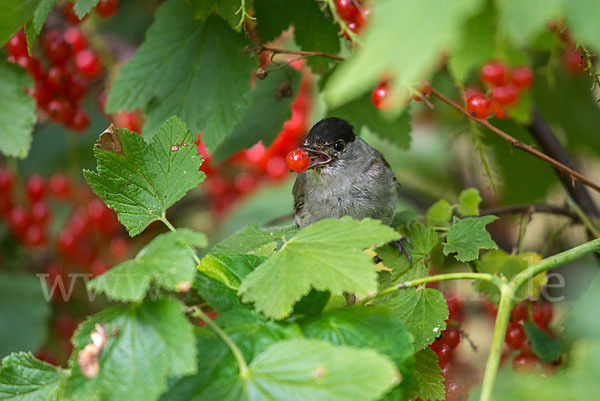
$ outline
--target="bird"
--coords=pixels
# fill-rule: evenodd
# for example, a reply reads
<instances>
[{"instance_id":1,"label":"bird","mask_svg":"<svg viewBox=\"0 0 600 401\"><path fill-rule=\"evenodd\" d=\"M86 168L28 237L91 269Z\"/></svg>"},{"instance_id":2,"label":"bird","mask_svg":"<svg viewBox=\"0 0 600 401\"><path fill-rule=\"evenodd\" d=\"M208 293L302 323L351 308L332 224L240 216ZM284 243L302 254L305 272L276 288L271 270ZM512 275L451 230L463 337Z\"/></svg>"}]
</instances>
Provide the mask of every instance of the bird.
<instances>
[{"instance_id":1,"label":"bird","mask_svg":"<svg viewBox=\"0 0 600 401\"><path fill-rule=\"evenodd\" d=\"M391 167L380 152L372 147L364 140L355 134L353 126L345 120L337 117L328 117L317 122L309 131L301 148L309 154L310 162L306 170L297 174L292 191L294 200L294 221L297 227L304 228L315 222L323 219L349 216L356 219L372 218L381 220L385 224L391 225L395 214L400 184ZM410 260L410 256L404 243L409 241L402 236L395 244L401 252L405 253Z\"/></svg>"}]
</instances>

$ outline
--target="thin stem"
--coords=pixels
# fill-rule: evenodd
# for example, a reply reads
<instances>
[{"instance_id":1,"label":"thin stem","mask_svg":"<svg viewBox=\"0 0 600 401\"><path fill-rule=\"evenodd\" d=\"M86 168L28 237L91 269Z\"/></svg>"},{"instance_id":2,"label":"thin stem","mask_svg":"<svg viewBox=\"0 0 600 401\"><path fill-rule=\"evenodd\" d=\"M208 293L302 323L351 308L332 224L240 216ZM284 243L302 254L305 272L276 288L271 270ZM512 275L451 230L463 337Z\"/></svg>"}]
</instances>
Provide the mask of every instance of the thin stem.
<instances>
[{"instance_id":1,"label":"thin stem","mask_svg":"<svg viewBox=\"0 0 600 401\"><path fill-rule=\"evenodd\" d=\"M498 276L486 273L462 272L458 273L454 273L442 274L420 278L400 283L396 285L386 288L371 296L367 296L357 303L360 305L364 305L380 297L394 292L400 289L412 287L431 282L455 280L460 279L471 279L487 281L492 283L499 287L505 284Z\"/></svg>"},{"instance_id":2,"label":"thin stem","mask_svg":"<svg viewBox=\"0 0 600 401\"><path fill-rule=\"evenodd\" d=\"M537 275L574 260L589 253L600 251L600 238L598 238L558 254L546 258L522 271L513 278L510 283L515 291L516 291L525 283Z\"/></svg>"},{"instance_id":3,"label":"thin stem","mask_svg":"<svg viewBox=\"0 0 600 401\"><path fill-rule=\"evenodd\" d=\"M240 349L226 332L211 319L198 307L192 307L192 316L201 318L225 343L231 351L236 359L239 367L240 376L243 378L247 377L249 373L249 368L247 363Z\"/></svg>"},{"instance_id":4,"label":"thin stem","mask_svg":"<svg viewBox=\"0 0 600 401\"><path fill-rule=\"evenodd\" d=\"M486 120L477 119L470 115L463 107L446 97L435 89L432 89L432 94L439 98L441 100L473 120L484 126L494 133L510 143L514 147L527 152L553 166L557 169L571 176L572 179L579 181L600 193L600 186L585 177L574 170L526 144L514 138L505 132L492 125Z\"/></svg>"},{"instance_id":5,"label":"thin stem","mask_svg":"<svg viewBox=\"0 0 600 401\"><path fill-rule=\"evenodd\" d=\"M271 52L275 54L287 54L303 56L316 56L328 58L340 61L344 61L345 59L344 57L332 54L322 52L308 51L291 50L271 47L265 46L261 46L257 49L259 53L263 51L267 51Z\"/></svg>"},{"instance_id":6,"label":"thin stem","mask_svg":"<svg viewBox=\"0 0 600 401\"><path fill-rule=\"evenodd\" d=\"M514 294L511 285L504 285L500 290L501 296L495 323L493 336L489 355L486 364L481 393L479 401L491 401L495 381L499 367L505 335L512 307L512 301Z\"/></svg>"},{"instance_id":7,"label":"thin stem","mask_svg":"<svg viewBox=\"0 0 600 401\"><path fill-rule=\"evenodd\" d=\"M549 204L513 204L510 205L495 207L480 211L480 216L489 215L495 215L497 216L511 214L536 213L543 213L567 216L574 220L578 220L578 215L568 208L561 206Z\"/></svg>"},{"instance_id":8,"label":"thin stem","mask_svg":"<svg viewBox=\"0 0 600 401\"><path fill-rule=\"evenodd\" d=\"M170 231L174 232L177 230L176 229L170 222L167 218L165 212L163 212L161 217L160 219L167 227ZM194 260L197 265L200 264L200 260L196 253L195 249L189 245L187 246L191 249Z\"/></svg>"},{"instance_id":9,"label":"thin stem","mask_svg":"<svg viewBox=\"0 0 600 401\"><path fill-rule=\"evenodd\" d=\"M522 254L524 249L524 240L526 233L529 221L530 221L531 215L528 213L524 213L521 217L520 225L519 230L519 236L517 246L517 254Z\"/></svg>"},{"instance_id":10,"label":"thin stem","mask_svg":"<svg viewBox=\"0 0 600 401\"><path fill-rule=\"evenodd\" d=\"M246 10L245 4L245 0L241 0L240 6L238 10L235 13L235 15L241 13L240 22L236 25L235 30L240 29L245 21L246 17L252 20L255 20L255 18L249 15Z\"/></svg>"},{"instance_id":11,"label":"thin stem","mask_svg":"<svg viewBox=\"0 0 600 401\"><path fill-rule=\"evenodd\" d=\"M569 205L577 215L584 225L595 238L600 238L600 233L598 229L594 224L587 216L583 211L579 205L571 199L569 199L568 202Z\"/></svg>"}]
</instances>

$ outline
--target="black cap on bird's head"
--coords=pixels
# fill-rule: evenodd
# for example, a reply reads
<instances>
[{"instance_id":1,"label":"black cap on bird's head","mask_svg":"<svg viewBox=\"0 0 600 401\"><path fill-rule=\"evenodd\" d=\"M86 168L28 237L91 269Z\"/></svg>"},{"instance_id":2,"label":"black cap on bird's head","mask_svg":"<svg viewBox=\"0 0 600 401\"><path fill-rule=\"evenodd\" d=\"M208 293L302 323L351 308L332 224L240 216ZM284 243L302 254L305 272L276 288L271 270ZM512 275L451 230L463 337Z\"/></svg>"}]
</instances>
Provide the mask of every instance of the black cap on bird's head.
<instances>
[{"instance_id":1,"label":"black cap on bird's head","mask_svg":"<svg viewBox=\"0 0 600 401\"><path fill-rule=\"evenodd\" d=\"M310 130L305 140L303 148L306 150L310 157L310 161L309 169L313 167L325 165L337 159L345 149L347 144L353 142L356 138L352 126L345 120L335 117L329 117L318 121Z\"/></svg>"}]
</instances>

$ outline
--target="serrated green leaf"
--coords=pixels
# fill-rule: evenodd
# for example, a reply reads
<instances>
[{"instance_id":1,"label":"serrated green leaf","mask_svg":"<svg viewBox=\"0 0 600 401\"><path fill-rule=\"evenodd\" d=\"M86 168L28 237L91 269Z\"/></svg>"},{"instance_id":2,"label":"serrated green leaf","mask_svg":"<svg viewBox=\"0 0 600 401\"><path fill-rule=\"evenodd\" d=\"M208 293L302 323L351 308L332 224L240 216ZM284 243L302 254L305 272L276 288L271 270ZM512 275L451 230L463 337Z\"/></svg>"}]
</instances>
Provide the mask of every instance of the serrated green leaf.
<instances>
[{"instance_id":1,"label":"serrated green leaf","mask_svg":"<svg viewBox=\"0 0 600 401\"><path fill-rule=\"evenodd\" d=\"M426 214L426 218L429 225L439 225L444 226L449 224L450 219L452 215L452 208L446 200L442 199L436 202L427 210Z\"/></svg>"},{"instance_id":2,"label":"serrated green leaf","mask_svg":"<svg viewBox=\"0 0 600 401\"><path fill-rule=\"evenodd\" d=\"M414 375L410 384L410 388L408 392L408 399L418 399L435 401L440 400L444 400L445 396L444 378L441 373L441 369L438 364L438 359L435 353L430 348L425 348L415 354L415 364Z\"/></svg>"},{"instance_id":3,"label":"serrated green leaf","mask_svg":"<svg viewBox=\"0 0 600 401\"><path fill-rule=\"evenodd\" d=\"M444 48L453 46L459 38L459 33L465 21L480 8L481 0L461 0L449 1L437 0L411 1L381 0L374 3L372 16L362 36L362 44L348 61L340 65L326 86L325 99L330 106L338 106L373 88L381 76L387 76L394 84L393 90L400 94L424 78L424 73L430 70L439 58L440 51ZM410 37L411 40L397 40Z\"/></svg>"},{"instance_id":4,"label":"serrated green leaf","mask_svg":"<svg viewBox=\"0 0 600 401\"><path fill-rule=\"evenodd\" d=\"M289 119L291 113L290 108L299 87L300 75L296 70L287 67L270 72L266 79L257 81L256 87L252 91L252 102L241 121L237 124L233 131L216 149L212 155L212 161L220 162L241 149L248 148L262 140L264 145L268 147L281 131L284 122ZM282 87L288 87L292 96L282 96Z\"/></svg>"},{"instance_id":5,"label":"serrated green leaf","mask_svg":"<svg viewBox=\"0 0 600 401\"><path fill-rule=\"evenodd\" d=\"M18 31L20 27L30 20L39 4L41 0L4 0L0 2L0 46L3 46L10 38L14 33ZM4 72L0 73L0 77L4 77ZM0 87L4 85L1 83Z\"/></svg>"},{"instance_id":6,"label":"serrated green leaf","mask_svg":"<svg viewBox=\"0 0 600 401\"><path fill-rule=\"evenodd\" d=\"M119 129L122 154L103 149L98 146L94 146L94 154L97 160L97 172L84 170L84 176L96 194L104 200L108 206L116 211L120 222L126 227L131 236L139 234L152 222L161 219L167 208L184 196L187 191L197 186L206 175L198 169L202 161L198 155L193 136L182 121L176 117L171 117L160 129L148 145L140 135L124 129Z\"/></svg>"},{"instance_id":7,"label":"serrated green leaf","mask_svg":"<svg viewBox=\"0 0 600 401\"><path fill-rule=\"evenodd\" d=\"M417 352L425 348L435 340L446 327L445 321L448 317L448 310L446 302L442 293L435 289L424 288L424 289L407 288L399 290L388 297L383 297L376 303L387 306L397 313L398 317L405 323L414 338L415 348Z\"/></svg>"},{"instance_id":8,"label":"serrated green leaf","mask_svg":"<svg viewBox=\"0 0 600 401\"><path fill-rule=\"evenodd\" d=\"M256 224L251 224L234 234L228 237L209 250L211 254L233 255L248 254L253 254L259 256L268 256L274 252L279 241L280 243L285 236L296 232L297 228L293 226L278 228L270 228L262 229Z\"/></svg>"},{"instance_id":9,"label":"serrated green leaf","mask_svg":"<svg viewBox=\"0 0 600 401\"><path fill-rule=\"evenodd\" d=\"M42 285L44 278L37 277L20 274L12 274L2 273L0 279L0 357L16 351L36 351L46 338L47 324L51 314L50 305L44 296Z\"/></svg>"},{"instance_id":10,"label":"serrated green leaf","mask_svg":"<svg viewBox=\"0 0 600 401\"><path fill-rule=\"evenodd\" d=\"M280 249L243 280L239 291L243 296L244 302L254 302L256 309L273 318L283 318L291 312L293 304L312 289L327 290L334 294L353 293L360 297L376 289L376 272L370 256L362 250L396 239L398 235L396 231L376 220L368 219L358 221L348 217L338 219L328 219L319 221L301 230Z\"/></svg>"},{"instance_id":11,"label":"serrated green leaf","mask_svg":"<svg viewBox=\"0 0 600 401\"><path fill-rule=\"evenodd\" d=\"M228 136L244 116L251 102L250 80L252 71L256 68L256 59L241 51L250 43L243 35L236 33L219 17L212 15L204 21L195 20L189 4L184 0L170 0L161 6L155 14L155 21L148 31L144 42L138 49L132 60L122 68L110 91L106 106L108 113L125 109L130 110L146 107L146 120L143 131L145 137L151 137L160 125L172 115L179 115L193 132L203 132L203 142L211 152Z\"/></svg>"},{"instance_id":12,"label":"serrated green leaf","mask_svg":"<svg viewBox=\"0 0 600 401\"><path fill-rule=\"evenodd\" d=\"M220 314L234 308L243 308L241 301L236 292L228 287L220 281L214 279L200 272L197 272L193 287L198 293L216 312Z\"/></svg>"},{"instance_id":13,"label":"serrated green leaf","mask_svg":"<svg viewBox=\"0 0 600 401\"><path fill-rule=\"evenodd\" d=\"M61 371L51 364L38 360L30 353L24 353L22 352L9 355L2 359L0 370L0 400L29 401L55 401L59 400L58 394L60 385L64 377Z\"/></svg>"},{"instance_id":14,"label":"serrated green leaf","mask_svg":"<svg viewBox=\"0 0 600 401\"><path fill-rule=\"evenodd\" d=\"M316 51L331 54L337 54L340 50L340 43L338 33L338 28L331 18L325 15L321 10L318 2L311 0L288 0L284 2L276 0L254 0L255 15L257 20L256 30L262 43L270 42L281 35L283 31L294 25L294 40L303 51ZM331 59L320 57L309 57L306 62L317 70L324 70L332 63Z\"/></svg>"},{"instance_id":15,"label":"serrated green leaf","mask_svg":"<svg viewBox=\"0 0 600 401\"><path fill-rule=\"evenodd\" d=\"M114 267L105 273L89 282L88 288L94 291L103 293L115 300L126 302L138 302L142 301L151 283L170 291L177 291L190 286L194 279L196 264L194 260L195 253L193 249L206 246L206 237L202 234L183 229L172 232L168 232L156 237L140 251L134 259L128 260Z\"/></svg>"},{"instance_id":16,"label":"serrated green leaf","mask_svg":"<svg viewBox=\"0 0 600 401\"><path fill-rule=\"evenodd\" d=\"M561 6L562 0L530 0L526 2L521 2L518 0L498 0L495 3L499 13L499 24L505 34L509 36L517 45L525 45L534 38L536 34L542 30L547 29L546 23L560 16Z\"/></svg>"},{"instance_id":17,"label":"serrated green leaf","mask_svg":"<svg viewBox=\"0 0 600 401\"><path fill-rule=\"evenodd\" d=\"M560 357L561 341L559 338L554 339L547 333L529 321L525 321L523 325L532 350L542 362L549 362L557 359Z\"/></svg>"},{"instance_id":18,"label":"serrated green leaf","mask_svg":"<svg viewBox=\"0 0 600 401\"><path fill-rule=\"evenodd\" d=\"M24 70L18 66L10 64L4 60L0 60L0 128L0 152L7 156L25 158L29 151L32 139L32 131L36 120L35 107L35 100L25 92L25 88L32 86L32 80Z\"/></svg>"},{"instance_id":19,"label":"serrated green leaf","mask_svg":"<svg viewBox=\"0 0 600 401\"><path fill-rule=\"evenodd\" d=\"M294 305L293 314L300 315L320 315L323 310L328 304L331 298L331 293L327 291L317 291L313 289L308 294L303 297Z\"/></svg>"},{"instance_id":20,"label":"serrated green leaf","mask_svg":"<svg viewBox=\"0 0 600 401\"><path fill-rule=\"evenodd\" d=\"M480 12L468 19L462 28L460 40L456 41L455 46L448 54L449 60L448 60L450 72L458 82L464 83L471 73L489 60L494 59L496 48L496 16L495 11L490 1L483 2L483 7Z\"/></svg>"},{"instance_id":21,"label":"serrated green leaf","mask_svg":"<svg viewBox=\"0 0 600 401\"><path fill-rule=\"evenodd\" d=\"M478 190L474 188L470 188L462 191L459 196L458 205L458 213L463 216L475 216L479 215L479 205L482 199L480 195Z\"/></svg>"},{"instance_id":22,"label":"serrated green leaf","mask_svg":"<svg viewBox=\"0 0 600 401\"><path fill-rule=\"evenodd\" d=\"M109 308L89 318L80 326L72 339L75 349L70 361L71 373L66 385L66 396L70 399L82 399L95 395L104 400L155 400L167 388L167 377L194 374L196 370L196 351L193 327L185 317L183 304L167 297L158 300ZM100 370L96 377L89 378L84 376L77 361L77 355L86 345L91 343L90 335L98 323L106 329L107 342L99 357Z\"/></svg>"},{"instance_id":23,"label":"serrated green leaf","mask_svg":"<svg viewBox=\"0 0 600 401\"><path fill-rule=\"evenodd\" d=\"M238 291L241 282L245 276L254 271L256 267L263 263L266 258L261 256L249 255L234 255L208 254L202 258L197 269L208 276L221 282L231 289Z\"/></svg>"},{"instance_id":24,"label":"serrated green leaf","mask_svg":"<svg viewBox=\"0 0 600 401\"><path fill-rule=\"evenodd\" d=\"M52 10L57 0L40 0L40 1L33 14L32 19L25 24L24 30L26 34L27 41L29 53L31 54L32 49L36 36L40 33L45 22L49 14Z\"/></svg>"},{"instance_id":25,"label":"serrated green leaf","mask_svg":"<svg viewBox=\"0 0 600 401\"><path fill-rule=\"evenodd\" d=\"M447 234L447 239L443 249L444 255L448 255L456 251L455 259L459 261L464 262L478 259L480 249L498 249L497 245L491 238L489 233L485 228L485 226L498 218L495 216L484 216L482 217L470 217L460 220L455 217L453 224Z\"/></svg>"},{"instance_id":26,"label":"serrated green leaf","mask_svg":"<svg viewBox=\"0 0 600 401\"><path fill-rule=\"evenodd\" d=\"M374 107L371 101L369 92L337 108L328 111L328 116L334 116L345 119L355 128L355 132L358 134L362 128L366 126L372 132L382 139L384 139L401 148L406 148L410 145L411 139L410 134L412 129L411 124L410 107L406 107L400 115L394 118L388 116L384 116L378 109Z\"/></svg>"},{"instance_id":27,"label":"serrated green leaf","mask_svg":"<svg viewBox=\"0 0 600 401\"><path fill-rule=\"evenodd\" d=\"M396 364L402 376L402 385L406 378L412 374L414 363L414 352L413 339L406 326L396 315L393 311L387 308L378 306L353 306L355 307L329 310L318 316L302 319L299 323L306 337L325 340L338 345L350 345L358 347L370 347L390 357Z\"/></svg>"},{"instance_id":28,"label":"serrated green leaf","mask_svg":"<svg viewBox=\"0 0 600 401\"><path fill-rule=\"evenodd\" d=\"M87 14L96 6L99 1L100 0L76 0L73 8L78 17L81 19Z\"/></svg>"}]
</instances>

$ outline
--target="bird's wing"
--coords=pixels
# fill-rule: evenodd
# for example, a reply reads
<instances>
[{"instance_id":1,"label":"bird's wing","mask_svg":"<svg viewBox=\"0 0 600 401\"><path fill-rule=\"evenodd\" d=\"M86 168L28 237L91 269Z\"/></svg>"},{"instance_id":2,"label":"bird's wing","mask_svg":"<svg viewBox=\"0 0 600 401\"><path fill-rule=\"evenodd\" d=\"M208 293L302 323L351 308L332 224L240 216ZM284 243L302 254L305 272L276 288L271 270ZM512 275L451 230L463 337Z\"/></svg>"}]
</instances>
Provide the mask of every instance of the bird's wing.
<instances>
[{"instance_id":1,"label":"bird's wing","mask_svg":"<svg viewBox=\"0 0 600 401\"><path fill-rule=\"evenodd\" d=\"M377 151L384 165L389 168L392 173L393 181L394 184L396 188L396 192L397 192L399 196L400 192L401 185L399 181L393 172L393 171L390 165L384 157L382 153L378 151Z\"/></svg>"},{"instance_id":2,"label":"bird's wing","mask_svg":"<svg viewBox=\"0 0 600 401\"><path fill-rule=\"evenodd\" d=\"M298 223L298 216L302 214L304 209L305 186L306 184L306 173L301 173L296 176L292 192L294 199L294 220Z\"/></svg>"}]
</instances>

